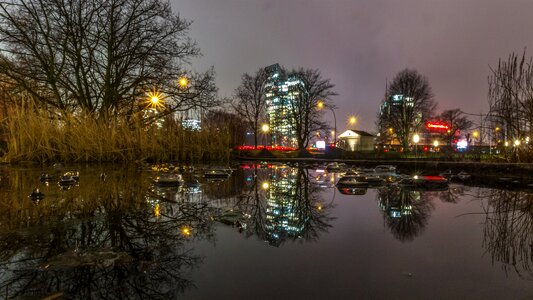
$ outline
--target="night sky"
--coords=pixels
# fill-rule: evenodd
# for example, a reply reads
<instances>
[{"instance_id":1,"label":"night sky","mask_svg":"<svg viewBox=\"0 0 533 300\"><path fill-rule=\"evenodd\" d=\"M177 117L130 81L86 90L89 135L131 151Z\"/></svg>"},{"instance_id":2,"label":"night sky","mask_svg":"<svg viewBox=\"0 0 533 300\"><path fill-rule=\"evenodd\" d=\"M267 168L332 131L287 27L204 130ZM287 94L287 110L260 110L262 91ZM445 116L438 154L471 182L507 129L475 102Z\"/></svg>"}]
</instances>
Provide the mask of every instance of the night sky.
<instances>
[{"instance_id":1,"label":"night sky","mask_svg":"<svg viewBox=\"0 0 533 300\"><path fill-rule=\"evenodd\" d=\"M375 120L387 81L403 68L414 68L427 77L433 89L440 113L443 109L460 108L464 111L474 113L486 112L488 108L487 95L488 89L487 78L490 74L490 66L496 66L499 58L506 58L512 51L522 53L526 48L528 56L533 56L533 0L281 0L171 0L175 12L193 22L190 34L199 44L204 56L194 61L193 68L203 70L214 65L220 97L230 97L240 82L240 76L245 72L252 73L261 67L276 63L289 68L303 67L319 69L324 77L332 80L339 95L335 99L338 131L344 130L349 115L353 114L358 117L357 129L375 131ZM330 113L325 116L332 121Z\"/></svg>"}]
</instances>

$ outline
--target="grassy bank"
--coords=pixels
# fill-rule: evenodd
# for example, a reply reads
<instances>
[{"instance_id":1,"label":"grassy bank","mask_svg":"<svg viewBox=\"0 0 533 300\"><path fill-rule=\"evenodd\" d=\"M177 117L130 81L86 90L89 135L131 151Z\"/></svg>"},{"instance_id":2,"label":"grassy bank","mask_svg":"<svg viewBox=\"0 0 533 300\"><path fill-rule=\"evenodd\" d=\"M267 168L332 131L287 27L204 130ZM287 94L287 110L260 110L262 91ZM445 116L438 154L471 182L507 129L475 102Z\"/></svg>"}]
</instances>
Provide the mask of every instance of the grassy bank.
<instances>
[{"instance_id":1,"label":"grassy bank","mask_svg":"<svg viewBox=\"0 0 533 300\"><path fill-rule=\"evenodd\" d=\"M4 139L7 145L3 158L5 162L15 163L25 161L51 162L55 161L72 162L94 162L137 161L141 160L164 161L174 160L194 162L209 161L225 161L229 159L228 134L223 130L204 128L199 131L184 130L175 120L169 119L165 120L160 126L154 125L147 126L140 120L126 120L122 118L115 118L103 120L87 116L76 116L70 115L59 118L51 118L48 112L32 107L17 107L11 109L8 117L3 121Z\"/></svg>"}]
</instances>

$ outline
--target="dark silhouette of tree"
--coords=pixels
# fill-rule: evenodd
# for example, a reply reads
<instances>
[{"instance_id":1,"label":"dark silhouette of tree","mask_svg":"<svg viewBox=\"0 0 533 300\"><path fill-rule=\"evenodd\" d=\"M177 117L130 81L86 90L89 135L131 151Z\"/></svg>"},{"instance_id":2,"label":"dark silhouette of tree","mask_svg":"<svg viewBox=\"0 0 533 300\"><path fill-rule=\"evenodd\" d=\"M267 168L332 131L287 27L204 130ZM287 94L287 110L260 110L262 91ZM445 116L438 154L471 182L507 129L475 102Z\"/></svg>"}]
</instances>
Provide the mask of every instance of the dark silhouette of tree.
<instances>
[{"instance_id":1,"label":"dark silhouette of tree","mask_svg":"<svg viewBox=\"0 0 533 300\"><path fill-rule=\"evenodd\" d=\"M483 246L491 254L493 263L498 262L502 263L505 270L512 270L520 276L532 280L533 254L533 200L531 194L522 191L492 190L486 197L487 201L484 234Z\"/></svg>"},{"instance_id":2,"label":"dark silhouette of tree","mask_svg":"<svg viewBox=\"0 0 533 300\"><path fill-rule=\"evenodd\" d=\"M453 146L453 142L454 138L460 131L464 131L469 129L473 126L473 122L469 120L463 113L460 109L453 109L449 110L444 110L438 117L438 119L450 125L450 129L445 135L449 146Z\"/></svg>"},{"instance_id":3,"label":"dark silhouette of tree","mask_svg":"<svg viewBox=\"0 0 533 300\"><path fill-rule=\"evenodd\" d=\"M533 132L532 124L533 122L533 58L526 59L525 50L521 57L513 53L508 56L507 60L499 59L497 68L491 68L492 73L489 78L489 102L491 109L490 115L491 121L501 128L502 132L504 138L512 142L515 140L522 140L526 137L531 137ZM527 155L522 159L529 160L533 159L531 155L531 144L524 144L517 148L515 153L514 160L520 160L519 151Z\"/></svg>"},{"instance_id":4,"label":"dark silhouette of tree","mask_svg":"<svg viewBox=\"0 0 533 300\"><path fill-rule=\"evenodd\" d=\"M398 73L388 87L381 107L381 111L378 120L378 125L380 132L387 134L390 127L395 135L396 135L404 149L408 148L412 134L420 130L420 126L429 118L431 117L436 107L430 85L427 79L415 70L405 69Z\"/></svg>"},{"instance_id":5,"label":"dark silhouette of tree","mask_svg":"<svg viewBox=\"0 0 533 300\"><path fill-rule=\"evenodd\" d=\"M254 146L257 147L258 143L258 137L261 127L261 122L265 121L266 109L267 104L266 101L266 97L265 82L268 76L268 75L264 68L260 68L253 76L246 73L241 76L241 84L235 91L235 100L232 104L234 109L248 124L254 133Z\"/></svg>"},{"instance_id":6,"label":"dark silhouette of tree","mask_svg":"<svg viewBox=\"0 0 533 300\"><path fill-rule=\"evenodd\" d=\"M434 206L429 196L429 192L405 189L399 186L391 185L378 189L378 201L382 209L385 225L391 232L395 238L403 242L411 241L421 233L427 225Z\"/></svg>"},{"instance_id":7,"label":"dark silhouette of tree","mask_svg":"<svg viewBox=\"0 0 533 300\"><path fill-rule=\"evenodd\" d=\"M217 103L214 97L216 90L213 82L214 72L196 73L186 69L191 59L199 55L199 48L188 36L189 22L171 12L170 3L160 0L102 0L88 1L80 0L66 1L44 0L35 1L23 0L10 0L0 2L0 19L3 25L0 29L1 50L4 55L0 57L0 72L6 80L16 83L20 89L45 106L61 113L81 110L99 118L119 114L131 115L141 108L140 101L148 99L148 92L161 93L160 98L164 100L162 116L177 110L184 110L194 107L209 107Z\"/></svg>"},{"instance_id":8,"label":"dark silhouette of tree","mask_svg":"<svg viewBox=\"0 0 533 300\"><path fill-rule=\"evenodd\" d=\"M211 208L202 203L187 203L166 197L148 188L147 179L134 172L108 172L104 182L98 174L81 173L79 186L59 192L57 185L42 186L46 196L41 202L33 203L26 197L15 195L5 198L8 208L2 216L0 240L0 258L6 263L1 266L0 288L8 298L41 298L52 295L59 295L67 298L86 299L91 298L114 299L171 299L193 285L187 272L201 262L201 257L195 256L186 246L187 240L210 237L212 233ZM17 202L25 207L24 215L18 214ZM20 188L16 175L12 183L15 191ZM28 199L21 203L19 199Z\"/></svg>"},{"instance_id":9,"label":"dark silhouette of tree","mask_svg":"<svg viewBox=\"0 0 533 300\"><path fill-rule=\"evenodd\" d=\"M215 132L227 131L231 139L228 142L228 147L232 147L236 145L240 145L244 144L247 127L246 122L242 117L233 113L224 111L220 109L212 110L207 112L203 122L205 126L211 128Z\"/></svg>"},{"instance_id":10,"label":"dark silhouette of tree","mask_svg":"<svg viewBox=\"0 0 533 300\"><path fill-rule=\"evenodd\" d=\"M313 69L301 69L291 71L288 76L298 78L302 84L298 84L290 88L295 101L291 101L289 107L289 119L293 122L292 127L296 135L297 143L299 149L305 149L308 145L313 132L325 129L327 125L320 119L325 112L318 107L319 102L334 109L330 99L338 94L333 90L334 86L329 79L323 79L319 70Z\"/></svg>"}]
</instances>

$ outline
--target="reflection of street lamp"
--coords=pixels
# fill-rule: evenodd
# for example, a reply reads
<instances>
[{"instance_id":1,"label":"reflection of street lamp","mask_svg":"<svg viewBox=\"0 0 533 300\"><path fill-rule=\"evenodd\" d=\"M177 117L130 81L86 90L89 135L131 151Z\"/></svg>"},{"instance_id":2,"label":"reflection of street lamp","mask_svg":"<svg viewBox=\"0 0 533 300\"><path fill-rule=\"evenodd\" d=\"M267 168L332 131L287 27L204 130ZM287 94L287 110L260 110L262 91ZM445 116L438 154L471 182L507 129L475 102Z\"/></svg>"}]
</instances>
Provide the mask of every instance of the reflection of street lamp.
<instances>
[{"instance_id":1,"label":"reflection of street lamp","mask_svg":"<svg viewBox=\"0 0 533 300\"><path fill-rule=\"evenodd\" d=\"M325 107L329 108L333 114L334 118L334 133L335 131L334 140L334 144L336 148L337 142L336 135L337 131L336 124L336 116L334 110L331 106L326 105L323 101L318 101L317 106L318 109L322 109Z\"/></svg>"}]
</instances>

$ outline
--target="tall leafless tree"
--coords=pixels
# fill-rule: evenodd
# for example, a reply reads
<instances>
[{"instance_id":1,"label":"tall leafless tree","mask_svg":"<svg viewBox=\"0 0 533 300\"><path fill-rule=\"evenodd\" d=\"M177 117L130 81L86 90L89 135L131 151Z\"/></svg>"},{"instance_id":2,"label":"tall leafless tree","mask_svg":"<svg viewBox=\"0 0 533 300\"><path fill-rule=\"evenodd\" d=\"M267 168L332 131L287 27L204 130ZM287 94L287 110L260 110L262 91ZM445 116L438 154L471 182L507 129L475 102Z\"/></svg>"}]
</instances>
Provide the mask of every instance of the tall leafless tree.
<instances>
[{"instance_id":1,"label":"tall leafless tree","mask_svg":"<svg viewBox=\"0 0 533 300\"><path fill-rule=\"evenodd\" d=\"M382 105L382 110L379 116L378 125L380 132L385 133L390 127L401 143L405 150L408 148L411 135L415 132L419 130L421 125L431 116L436 107L433 94L427 78L423 76L415 70L409 69L404 69L397 74L387 89Z\"/></svg>"},{"instance_id":2,"label":"tall leafless tree","mask_svg":"<svg viewBox=\"0 0 533 300\"><path fill-rule=\"evenodd\" d=\"M291 71L288 76L300 79L300 84L292 86L289 93L295 98L289 104L289 119L292 120L292 126L296 135L297 143L299 149L304 149L308 146L312 133L326 128L326 124L322 120L323 111L318 106L319 102L323 102L325 106L334 109L332 102L332 97L339 95L333 90L334 86L329 79L323 79L319 70L313 69L301 69Z\"/></svg>"},{"instance_id":3,"label":"tall leafless tree","mask_svg":"<svg viewBox=\"0 0 533 300\"><path fill-rule=\"evenodd\" d=\"M258 143L258 136L260 131L261 123L265 119L267 102L266 101L265 81L266 81L268 75L264 68L260 68L253 76L246 73L241 76L241 84L235 91L235 96L236 100L232 104L234 109L248 124L254 134L254 146L257 147Z\"/></svg>"},{"instance_id":4,"label":"tall leafless tree","mask_svg":"<svg viewBox=\"0 0 533 300\"><path fill-rule=\"evenodd\" d=\"M492 75L489 78L489 102L491 109L491 121L503 130L504 138L512 141L517 140L523 140L533 134L533 128L531 125L533 122L533 58L527 59L525 52L520 56L513 53L505 60L500 59L496 68L491 68ZM526 148L527 154L532 149L527 145L522 145L521 149ZM520 158L517 154L514 158L518 159ZM527 158L531 159L530 154Z\"/></svg>"},{"instance_id":5,"label":"tall leafless tree","mask_svg":"<svg viewBox=\"0 0 533 300\"><path fill-rule=\"evenodd\" d=\"M450 110L446 110L441 113L438 118L442 121L448 124L450 128L445 135L449 146L453 146L453 141L455 136L461 131L467 130L471 128L474 123L468 119L463 113L460 109L452 109Z\"/></svg>"},{"instance_id":6,"label":"tall leafless tree","mask_svg":"<svg viewBox=\"0 0 533 300\"><path fill-rule=\"evenodd\" d=\"M147 99L146 92L161 93L166 99L165 107L167 113L196 107L207 107L215 103L214 96L216 89L213 83L214 72L196 73L186 70L190 65L190 59L199 55L199 48L188 36L190 22L173 13L167 0L7 0L0 2L0 40L0 73L46 106L63 112L82 111L104 118L114 114L131 114L138 110L140 99ZM178 84L178 79L184 75L188 78L187 84Z\"/></svg>"}]
</instances>

